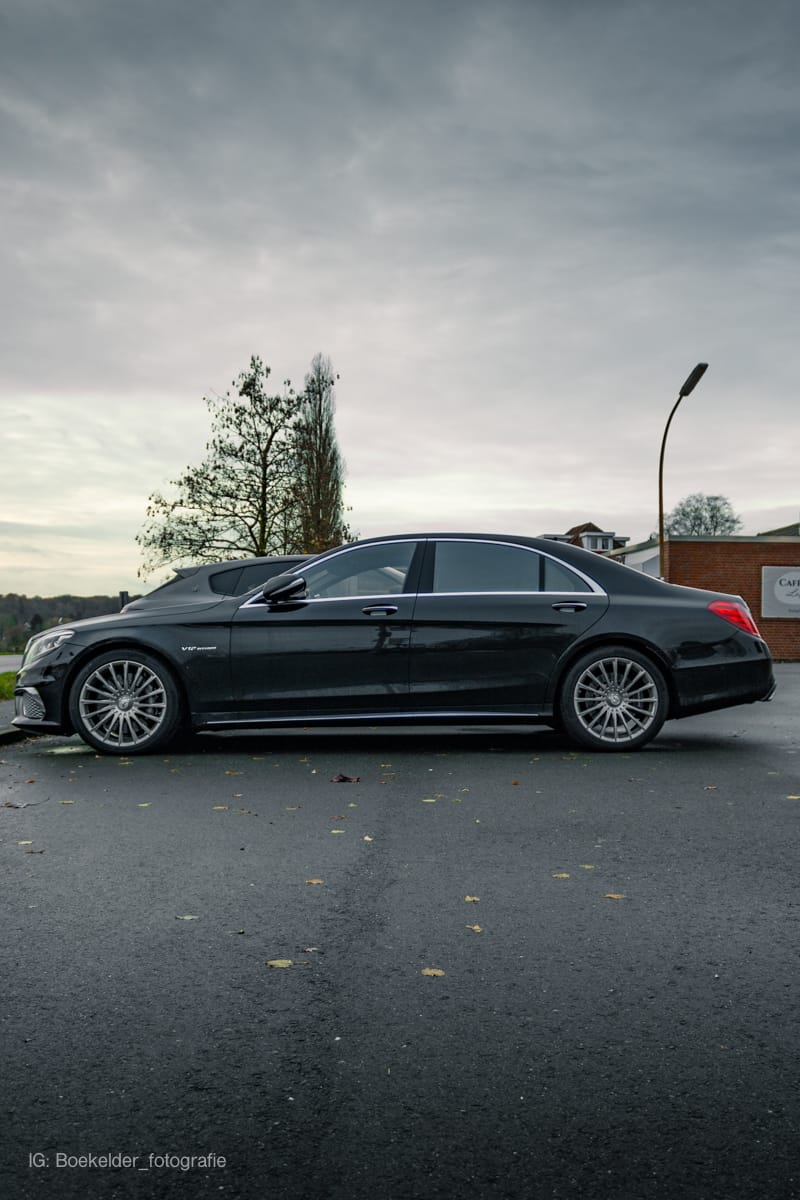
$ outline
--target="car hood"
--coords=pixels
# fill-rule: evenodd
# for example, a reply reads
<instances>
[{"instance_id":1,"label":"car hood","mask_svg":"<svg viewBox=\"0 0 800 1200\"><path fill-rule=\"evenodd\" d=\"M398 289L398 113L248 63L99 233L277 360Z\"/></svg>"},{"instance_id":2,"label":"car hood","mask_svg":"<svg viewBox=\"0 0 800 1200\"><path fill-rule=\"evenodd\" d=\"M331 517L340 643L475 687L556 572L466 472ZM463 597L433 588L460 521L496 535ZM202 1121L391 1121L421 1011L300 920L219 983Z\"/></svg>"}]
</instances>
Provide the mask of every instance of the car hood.
<instances>
[{"instance_id":1,"label":"car hood","mask_svg":"<svg viewBox=\"0 0 800 1200\"><path fill-rule=\"evenodd\" d=\"M182 614L193 616L202 611L217 608L231 598L219 596L212 599L206 598L169 604L148 606L141 609L123 613L119 612L70 622L64 622L61 628L74 630L78 637L83 632L91 632L114 628L124 629L133 625L138 626L157 622L167 617L178 617Z\"/></svg>"}]
</instances>

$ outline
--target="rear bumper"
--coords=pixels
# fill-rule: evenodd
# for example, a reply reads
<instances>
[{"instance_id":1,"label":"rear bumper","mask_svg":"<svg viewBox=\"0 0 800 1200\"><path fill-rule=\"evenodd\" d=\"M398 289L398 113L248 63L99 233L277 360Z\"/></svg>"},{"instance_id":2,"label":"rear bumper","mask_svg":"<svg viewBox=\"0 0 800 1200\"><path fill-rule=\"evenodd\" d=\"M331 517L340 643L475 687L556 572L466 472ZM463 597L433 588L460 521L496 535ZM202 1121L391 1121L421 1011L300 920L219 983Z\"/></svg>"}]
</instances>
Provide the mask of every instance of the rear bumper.
<instances>
[{"instance_id":1,"label":"rear bumper","mask_svg":"<svg viewBox=\"0 0 800 1200\"><path fill-rule=\"evenodd\" d=\"M774 694L776 686L771 660L767 654L757 658L741 659L710 665L686 667L675 671L673 676L676 690L674 717L682 717L732 706L770 700Z\"/></svg>"}]
</instances>

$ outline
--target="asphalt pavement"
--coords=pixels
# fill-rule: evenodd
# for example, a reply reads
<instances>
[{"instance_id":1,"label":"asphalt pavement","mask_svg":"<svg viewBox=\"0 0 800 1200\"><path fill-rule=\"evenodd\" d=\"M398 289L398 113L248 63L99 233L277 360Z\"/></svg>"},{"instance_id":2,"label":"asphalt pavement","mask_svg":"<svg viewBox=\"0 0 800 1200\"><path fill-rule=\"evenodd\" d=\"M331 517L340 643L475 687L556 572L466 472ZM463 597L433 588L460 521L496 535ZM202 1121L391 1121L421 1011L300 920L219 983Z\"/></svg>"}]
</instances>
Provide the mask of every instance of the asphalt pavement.
<instances>
[{"instance_id":1,"label":"asphalt pavement","mask_svg":"<svg viewBox=\"0 0 800 1200\"><path fill-rule=\"evenodd\" d=\"M800 1200L800 1028L796 842L800 829L800 665L779 666L776 700L671 723L639 754L588 755L548 730L323 730L204 736L172 753L133 759L97 756L76 738L37 737L3 748L0 810L3 1130L3 1200L172 1200L573 1200Z\"/></svg>"}]
</instances>

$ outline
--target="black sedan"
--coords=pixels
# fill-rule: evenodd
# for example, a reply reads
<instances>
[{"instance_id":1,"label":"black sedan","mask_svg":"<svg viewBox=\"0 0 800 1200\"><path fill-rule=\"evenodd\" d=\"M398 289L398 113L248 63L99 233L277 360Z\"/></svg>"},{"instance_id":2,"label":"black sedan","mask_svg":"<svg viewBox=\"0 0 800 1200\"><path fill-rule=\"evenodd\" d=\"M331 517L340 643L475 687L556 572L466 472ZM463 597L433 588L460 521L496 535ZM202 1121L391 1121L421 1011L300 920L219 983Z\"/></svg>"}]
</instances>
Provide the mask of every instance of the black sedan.
<instances>
[{"instance_id":1,"label":"black sedan","mask_svg":"<svg viewBox=\"0 0 800 1200\"><path fill-rule=\"evenodd\" d=\"M446 533L393 536L357 542L319 555L240 597L200 597L190 606L134 611L86 620L49 630L29 640L15 687L17 727L36 732L76 732L97 751L129 755L160 749L181 731L341 723L414 722L533 723L561 727L576 743L594 750L632 750L650 741L667 719L770 698L774 688L771 657L746 605L736 596L669 585L582 549L548 540L500 535Z\"/></svg>"}]
</instances>

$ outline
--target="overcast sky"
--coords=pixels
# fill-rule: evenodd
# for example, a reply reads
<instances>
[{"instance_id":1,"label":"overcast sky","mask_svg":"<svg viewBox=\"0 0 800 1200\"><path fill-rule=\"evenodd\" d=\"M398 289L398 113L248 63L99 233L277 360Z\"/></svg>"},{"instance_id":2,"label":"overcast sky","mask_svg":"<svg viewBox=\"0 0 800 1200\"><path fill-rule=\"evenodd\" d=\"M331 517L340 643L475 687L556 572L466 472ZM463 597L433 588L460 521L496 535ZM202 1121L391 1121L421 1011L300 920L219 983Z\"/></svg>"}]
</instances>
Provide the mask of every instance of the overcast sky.
<instances>
[{"instance_id":1,"label":"overcast sky","mask_svg":"<svg viewBox=\"0 0 800 1200\"><path fill-rule=\"evenodd\" d=\"M337 433L346 465L351 524L362 536L433 528L549 534L586 520L639 541L656 528L658 451L667 415L684 378L699 359L711 368L672 422L665 469L666 508L693 491L727 495L749 534L798 520L800 512L799 407L800 7L792 0L90 0L0 0L0 177L2 284L0 383L4 461L0 477L0 591L42 594L142 591L135 534L143 525L147 496L203 456L210 425L202 397L225 392L254 353L299 387L317 351L329 356L337 373Z\"/></svg>"}]
</instances>

